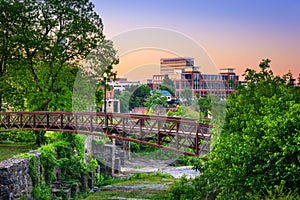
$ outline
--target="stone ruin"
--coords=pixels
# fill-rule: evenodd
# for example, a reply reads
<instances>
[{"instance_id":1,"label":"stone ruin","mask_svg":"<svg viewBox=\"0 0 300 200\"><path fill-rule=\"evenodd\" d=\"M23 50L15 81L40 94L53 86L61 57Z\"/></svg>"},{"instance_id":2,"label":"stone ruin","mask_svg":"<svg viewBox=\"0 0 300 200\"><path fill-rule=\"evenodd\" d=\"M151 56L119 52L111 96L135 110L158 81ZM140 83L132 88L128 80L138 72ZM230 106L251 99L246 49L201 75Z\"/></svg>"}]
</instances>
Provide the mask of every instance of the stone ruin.
<instances>
[{"instance_id":1,"label":"stone ruin","mask_svg":"<svg viewBox=\"0 0 300 200\"><path fill-rule=\"evenodd\" d=\"M33 199L31 196L33 188L33 183L32 179L30 175L30 158L13 158L0 162L0 200L18 200L23 197L27 197L27 199ZM93 172L90 172L90 177L84 176L81 181L79 179L80 183L74 183L70 185L63 183L60 176L60 168L57 166L53 173L57 176L57 180L52 182L52 195L53 199L62 197L64 199L71 199L71 194L79 194L80 191L83 191L83 188L88 188L92 189L94 186L94 176ZM30 154L35 155L37 159L36 166L38 177L42 177L40 169L40 157L41 153L31 152Z\"/></svg>"}]
</instances>

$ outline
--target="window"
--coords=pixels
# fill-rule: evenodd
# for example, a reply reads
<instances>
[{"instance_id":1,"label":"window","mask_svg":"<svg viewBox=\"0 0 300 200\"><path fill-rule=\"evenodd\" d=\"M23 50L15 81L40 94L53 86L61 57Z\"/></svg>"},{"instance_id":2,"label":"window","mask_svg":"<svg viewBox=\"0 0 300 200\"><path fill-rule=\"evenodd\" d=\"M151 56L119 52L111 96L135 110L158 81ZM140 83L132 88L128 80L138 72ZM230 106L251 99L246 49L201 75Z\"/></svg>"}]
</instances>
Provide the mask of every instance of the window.
<instances>
[{"instance_id":1,"label":"window","mask_svg":"<svg viewBox=\"0 0 300 200\"><path fill-rule=\"evenodd\" d=\"M179 89L180 85L179 81L176 81L175 84L176 89Z\"/></svg>"},{"instance_id":2,"label":"window","mask_svg":"<svg viewBox=\"0 0 300 200\"><path fill-rule=\"evenodd\" d=\"M233 81L235 80L235 76L234 75L230 75L230 80Z\"/></svg>"},{"instance_id":3,"label":"window","mask_svg":"<svg viewBox=\"0 0 300 200\"><path fill-rule=\"evenodd\" d=\"M191 79L191 74L185 74L185 79Z\"/></svg>"}]
</instances>

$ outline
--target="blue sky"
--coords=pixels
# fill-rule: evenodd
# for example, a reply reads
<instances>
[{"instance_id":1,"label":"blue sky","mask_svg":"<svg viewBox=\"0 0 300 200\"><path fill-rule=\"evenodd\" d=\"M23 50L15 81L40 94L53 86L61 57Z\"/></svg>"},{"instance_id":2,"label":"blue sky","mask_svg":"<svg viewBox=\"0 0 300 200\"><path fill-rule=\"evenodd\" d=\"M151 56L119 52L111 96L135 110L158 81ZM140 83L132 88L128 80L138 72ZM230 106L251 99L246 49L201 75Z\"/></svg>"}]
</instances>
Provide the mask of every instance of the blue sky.
<instances>
[{"instance_id":1,"label":"blue sky","mask_svg":"<svg viewBox=\"0 0 300 200\"><path fill-rule=\"evenodd\" d=\"M300 1L296 0L247 0L243 1L239 0L187 0L183 1L175 0L154 0L148 1L126 0L115 0L111 1L103 0L93 0L96 10L102 18L104 26L104 33L109 38L113 37L125 31L129 31L137 28L150 27L159 27L181 32L191 38L204 47L219 68L226 67L235 67L237 72L241 74L247 67L256 69L262 58L270 58L273 71L277 74L284 74L290 69L296 77L300 72Z\"/></svg>"}]
</instances>

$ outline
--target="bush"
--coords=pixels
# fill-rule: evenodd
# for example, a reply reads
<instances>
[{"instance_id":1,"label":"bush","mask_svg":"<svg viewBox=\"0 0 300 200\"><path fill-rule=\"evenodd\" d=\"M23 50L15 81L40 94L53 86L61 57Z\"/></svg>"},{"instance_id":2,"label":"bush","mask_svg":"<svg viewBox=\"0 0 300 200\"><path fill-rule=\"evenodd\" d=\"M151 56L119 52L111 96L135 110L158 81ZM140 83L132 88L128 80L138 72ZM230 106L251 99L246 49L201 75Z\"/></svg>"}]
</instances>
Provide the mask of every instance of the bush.
<instances>
[{"instance_id":1,"label":"bush","mask_svg":"<svg viewBox=\"0 0 300 200\"><path fill-rule=\"evenodd\" d=\"M192 200L201 199L197 197L197 192L192 181L187 179L184 175L183 177L180 178L179 182L175 184L170 188L169 193L169 199L172 200Z\"/></svg>"},{"instance_id":2,"label":"bush","mask_svg":"<svg viewBox=\"0 0 300 200\"><path fill-rule=\"evenodd\" d=\"M42 200L51 200L52 198L52 194L51 187L49 185L44 182L42 183L37 185L33 187L32 195L35 199Z\"/></svg>"},{"instance_id":3,"label":"bush","mask_svg":"<svg viewBox=\"0 0 300 200\"><path fill-rule=\"evenodd\" d=\"M197 184L200 188L204 188L211 198L224 199L249 199L249 193L254 194L260 198L265 198L266 194L271 194L271 196L277 198L278 188L281 188L279 195L288 196L289 191L297 192L300 184L300 162L299 158L300 148L300 101L299 96L300 88L291 86L289 81L285 78L275 77L272 72L267 70L270 60L264 60L260 65L262 71L258 72L248 69L246 72L247 87L243 87L238 90L238 95L233 95L228 98L225 122L220 135L216 143L202 169L202 173Z\"/></svg>"},{"instance_id":4,"label":"bush","mask_svg":"<svg viewBox=\"0 0 300 200\"><path fill-rule=\"evenodd\" d=\"M48 145L46 146L42 146L38 151L42 153L41 156L41 172L44 176L45 178L45 182L46 184L50 184L53 179L53 171L57 163L55 155L54 147L52 145Z\"/></svg>"},{"instance_id":5,"label":"bush","mask_svg":"<svg viewBox=\"0 0 300 200\"><path fill-rule=\"evenodd\" d=\"M267 193L265 194L254 193L254 194L249 193L248 195L250 199L257 200L263 199L266 200L300 200L300 197L296 189L295 191L284 192L282 187L278 186L275 189L275 191L267 191Z\"/></svg>"},{"instance_id":6,"label":"bush","mask_svg":"<svg viewBox=\"0 0 300 200\"><path fill-rule=\"evenodd\" d=\"M3 142L8 143L31 143L35 142L36 138L36 135L32 132L34 131L22 131L18 130L16 131L6 132L2 132L1 134Z\"/></svg>"}]
</instances>

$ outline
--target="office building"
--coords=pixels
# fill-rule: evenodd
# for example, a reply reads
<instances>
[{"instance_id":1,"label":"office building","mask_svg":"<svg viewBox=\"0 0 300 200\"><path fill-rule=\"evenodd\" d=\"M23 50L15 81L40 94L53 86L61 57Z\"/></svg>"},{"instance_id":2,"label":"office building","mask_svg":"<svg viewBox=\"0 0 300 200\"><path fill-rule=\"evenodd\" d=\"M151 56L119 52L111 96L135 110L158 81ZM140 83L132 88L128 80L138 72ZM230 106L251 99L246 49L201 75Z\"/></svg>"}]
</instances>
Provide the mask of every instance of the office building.
<instances>
[{"instance_id":1,"label":"office building","mask_svg":"<svg viewBox=\"0 0 300 200\"><path fill-rule=\"evenodd\" d=\"M235 88L239 83L239 76L234 73L234 68L221 68L219 74L202 74L199 69L199 67L194 66L194 58L170 58L166 59L162 58L161 61L161 75L153 75L152 84L152 89L158 89L163 82L166 75L173 81L175 88L176 97L181 98L183 90L191 90L192 96L205 97L209 94L215 95L225 99L228 95L228 94L236 91ZM168 68L166 67L168 64Z\"/></svg>"},{"instance_id":2,"label":"office building","mask_svg":"<svg viewBox=\"0 0 300 200\"><path fill-rule=\"evenodd\" d=\"M178 73L180 73L187 67L195 66L194 65L194 58L184 58L181 57L177 58L164 58L160 59L160 74L163 75Z\"/></svg>"}]
</instances>

